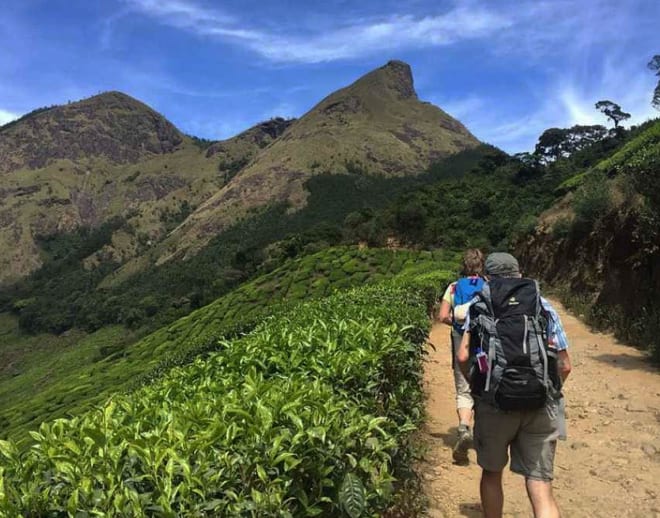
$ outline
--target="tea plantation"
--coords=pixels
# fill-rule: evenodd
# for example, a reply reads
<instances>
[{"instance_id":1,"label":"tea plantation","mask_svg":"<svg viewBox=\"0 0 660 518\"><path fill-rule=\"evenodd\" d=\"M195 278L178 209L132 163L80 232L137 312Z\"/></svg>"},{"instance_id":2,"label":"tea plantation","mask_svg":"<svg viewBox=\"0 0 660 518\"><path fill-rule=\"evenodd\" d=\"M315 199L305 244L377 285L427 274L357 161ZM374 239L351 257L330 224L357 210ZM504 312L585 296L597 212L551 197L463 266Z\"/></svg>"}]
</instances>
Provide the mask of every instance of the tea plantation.
<instances>
[{"instance_id":1,"label":"tea plantation","mask_svg":"<svg viewBox=\"0 0 660 518\"><path fill-rule=\"evenodd\" d=\"M103 359L107 371L88 369L89 383L105 385L93 396L83 390L66 410L75 417L50 420L27 434L19 427L13 430L13 440L0 442L3 463L0 472L0 510L4 515L59 516L342 516L370 516L389 506L397 473L409 464L411 434L421 418L421 350L428 326L428 307L452 275L455 256L441 253L337 248L299 259L247 285L165 329ZM134 390L107 397L118 386L133 383Z\"/></svg>"},{"instance_id":2,"label":"tea plantation","mask_svg":"<svg viewBox=\"0 0 660 518\"><path fill-rule=\"evenodd\" d=\"M269 315L278 314L299 301L322 297L337 290L370 283L376 283L396 275L409 280L420 272L446 272L454 270L457 259L454 253L373 249L360 250L356 247L337 247L293 260L276 270L260 277L183 318L137 341L131 341L125 332L102 330L67 346L65 351L57 356L66 358L66 366L51 353L48 364L39 357L25 359L26 368L19 375L11 374L0 377L0 438L23 438L28 430L35 428L44 420L76 414L104 401L109 395L137 386L145 379L157 377L171 366L186 363L199 353L214 349L218 339L247 332ZM6 339L17 344L24 340L27 349L40 340L52 342L52 337L45 335L29 338L11 335Z\"/></svg>"}]
</instances>

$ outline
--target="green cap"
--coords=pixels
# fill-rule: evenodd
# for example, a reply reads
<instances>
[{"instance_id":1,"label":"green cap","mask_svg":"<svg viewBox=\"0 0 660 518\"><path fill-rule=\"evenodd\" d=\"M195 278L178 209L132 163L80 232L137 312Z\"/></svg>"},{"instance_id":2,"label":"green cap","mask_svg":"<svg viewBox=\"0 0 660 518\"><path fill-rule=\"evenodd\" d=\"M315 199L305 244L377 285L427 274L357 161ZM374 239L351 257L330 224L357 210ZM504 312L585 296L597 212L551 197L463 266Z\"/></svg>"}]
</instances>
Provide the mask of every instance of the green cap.
<instances>
[{"instance_id":1,"label":"green cap","mask_svg":"<svg viewBox=\"0 0 660 518\"><path fill-rule=\"evenodd\" d=\"M520 274L519 265L517 259L509 253L496 252L488 255L485 262L485 274L493 276L497 276L513 274Z\"/></svg>"}]
</instances>

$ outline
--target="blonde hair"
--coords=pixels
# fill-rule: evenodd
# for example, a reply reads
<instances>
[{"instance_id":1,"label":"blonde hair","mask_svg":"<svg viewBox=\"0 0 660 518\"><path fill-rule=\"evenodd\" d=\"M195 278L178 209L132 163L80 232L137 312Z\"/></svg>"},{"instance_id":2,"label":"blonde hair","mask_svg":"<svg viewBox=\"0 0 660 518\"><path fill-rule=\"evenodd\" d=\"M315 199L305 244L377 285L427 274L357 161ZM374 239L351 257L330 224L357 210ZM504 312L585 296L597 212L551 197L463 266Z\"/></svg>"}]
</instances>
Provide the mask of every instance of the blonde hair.
<instances>
[{"instance_id":1,"label":"blonde hair","mask_svg":"<svg viewBox=\"0 0 660 518\"><path fill-rule=\"evenodd\" d=\"M464 276L483 276L484 272L484 254L478 249L473 248L466 250L463 256L461 275Z\"/></svg>"}]
</instances>

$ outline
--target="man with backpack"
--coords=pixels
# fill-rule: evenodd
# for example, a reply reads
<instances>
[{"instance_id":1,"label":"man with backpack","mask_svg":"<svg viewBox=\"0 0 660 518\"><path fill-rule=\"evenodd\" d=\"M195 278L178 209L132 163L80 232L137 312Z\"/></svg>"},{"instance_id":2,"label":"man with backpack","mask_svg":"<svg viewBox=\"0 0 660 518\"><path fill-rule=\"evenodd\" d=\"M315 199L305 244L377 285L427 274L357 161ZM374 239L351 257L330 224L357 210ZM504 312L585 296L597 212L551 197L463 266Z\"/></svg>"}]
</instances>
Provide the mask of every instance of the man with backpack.
<instances>
[{"instance_id":1,"label":"man with backpack","mask_svg":"<svg viewBox=\"0 0 660 518\"><path fill-rule=\"evenodd\" d=\"M451 327L452 361L456 395L456 404L458 419L457 439L453 449L453 459L457 464L468 464L468 450L472 445L473 439L470 426L472 421L473 403L469 385L463 376L455 359L456 354L462 339L464 322L467 308L474 295L481 290L484 282L483 276L484 260L483 253L477 249L468 249L463 256L462 262L461 277L449 285L444 294L437 319Z\"/></svg>"},{"instance_id":2,"label":"man with backpack","mask_svg":"<svg viewBox=\"0 0 660 518\"><path fill-rule=\"evenodd\" d=\"M469 380L475 401L475 446L478 463L483 468L480 489L483 510L486 518L501 518L503 506L502 473L511 454L511 470L524 476L528 495L536 518L558 518L559 511L552 492L553 466L557 439L563 434L564 425L560 402L562 385L571 370L566 336L557 313L540 294L537 281L521 277L517 260L508 253L489 254L485 264L486 283L472 301L465 324L465 332L457 353L457 361L465 378Z\"/></svg>"}]
</instances>

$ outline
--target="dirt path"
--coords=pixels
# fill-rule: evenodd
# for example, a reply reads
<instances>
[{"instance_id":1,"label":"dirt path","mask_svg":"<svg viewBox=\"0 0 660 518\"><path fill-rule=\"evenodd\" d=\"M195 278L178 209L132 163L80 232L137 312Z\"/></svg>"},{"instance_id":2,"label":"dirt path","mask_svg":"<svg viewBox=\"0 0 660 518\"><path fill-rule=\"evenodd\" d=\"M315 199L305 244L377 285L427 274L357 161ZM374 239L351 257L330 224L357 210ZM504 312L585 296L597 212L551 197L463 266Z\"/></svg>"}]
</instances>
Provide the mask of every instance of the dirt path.
<instances>
[{"instance_id":1,"label":"dirt path","mask_svg":"<svg viewBox=\"0 0 660 518\"><path fill-rule=\"evenodd\" d=\"M568 440L559 443L555 466L555 493L564 518L584 517L635 518L660 517L660 373L650 367L642 354L633 348L618 344L611 335L593 333L580 321L566 312L562 306L555 302L569 337L573 371L566 385ZM454 404L454 393L449 344L449 327L442 325L435 325L429 338L437 350L431 348L425 370L428 422L425 432L429 447L420 468L429 501L429 517L481 517L478 486L480 471L471 450L469 467L453 465L451 455L457 422ZM507 467L505 474L505 499L504 516L509 517L531 517L522 478L509 472Z\"/></svg>"}]
</instances>

